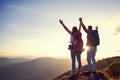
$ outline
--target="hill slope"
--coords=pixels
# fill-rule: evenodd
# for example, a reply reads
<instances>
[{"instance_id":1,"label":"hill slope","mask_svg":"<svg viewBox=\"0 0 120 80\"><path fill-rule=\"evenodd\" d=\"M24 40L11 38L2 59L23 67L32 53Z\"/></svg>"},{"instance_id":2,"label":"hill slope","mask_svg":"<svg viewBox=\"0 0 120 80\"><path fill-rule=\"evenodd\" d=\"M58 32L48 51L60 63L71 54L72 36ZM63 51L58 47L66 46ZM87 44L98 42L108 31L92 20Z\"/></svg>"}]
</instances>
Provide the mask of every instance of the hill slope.
<instances>
[{"instance_id":1,"label":"hill slope","mask_svg":"<svg viewBox=\"0 0 120 80\"><path fill-rule=\"evenodd\" d=\"M104 59L97 61L97 71L100 71L95 74L97 75L90 75L94 77L91 77L95 79L87 79L90 77L85 75L79 76L78 77L76 80L109 80L107 79L109 78L104 75L104 69L108 66L106 65L110 65L112 62L116 61L114 62L119 61L120 61L120 56L115 56L117 57L113 57ZM75 79L71 79L71 71L68 71L60 75L55 78L52 79L55 80L65 80L63 79L68 80L73 80ZM84 71L84 73L87 69L87 65L86 65L82 67L82 71ZM85 76L87 77L84 77ZM102 78L103 79L101 79L101 78Z\"/></svg>"},{"instance_id":2,"label":"hill slope","mask_svg":"<svg viewBox=\"0 0 120 80\"><path fill-rule=\"evenodd\" d=\"M23 62L24 63L19 63L11 65L1 67L0 70L0 80L48 80L49 78L57 76L58 74L62 74L61 73L70 69L70 64L69 60L65 59L61 59L47 58L39 58L34 60Z\"/></svg>"}]
</instances>

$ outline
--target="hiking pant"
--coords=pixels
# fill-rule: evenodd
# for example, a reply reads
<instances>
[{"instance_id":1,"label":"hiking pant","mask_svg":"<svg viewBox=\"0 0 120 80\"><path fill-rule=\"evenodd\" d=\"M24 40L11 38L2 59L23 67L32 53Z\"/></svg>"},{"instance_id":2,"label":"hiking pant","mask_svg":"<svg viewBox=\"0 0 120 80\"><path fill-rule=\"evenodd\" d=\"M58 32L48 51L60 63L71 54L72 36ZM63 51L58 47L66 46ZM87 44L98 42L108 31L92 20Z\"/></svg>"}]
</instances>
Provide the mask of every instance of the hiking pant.
<instances>
[{"instance_id":1,"label":"hiking pant","mask_svg":"<svg viewBox=\"0 0 120 80\"><path fill-rule=\"evenodd\" d=\"M81 64L81 55L78 51L74 52L75 51L72 52L71 50L71 54L72 64L72 71L74 74L76 66L75 61L76 63L76 57L77 59L78 65L78 69L80 72Z\"/></svg>"},{"instance_id":2,"label":"hiking pant","mask_svg":"<svg viewBox=\"0 0 120 80\"><path fill-rule=\"evenodd\" d=\"M93 71L96 71L96 62L95 58L96 52L96 47L91 46L87 52L87 58L88 68L88 72L91 72L92 70L93 69ZM92 68L92 67L93 67L93 68Z\"/></svg>"}]
</instances>

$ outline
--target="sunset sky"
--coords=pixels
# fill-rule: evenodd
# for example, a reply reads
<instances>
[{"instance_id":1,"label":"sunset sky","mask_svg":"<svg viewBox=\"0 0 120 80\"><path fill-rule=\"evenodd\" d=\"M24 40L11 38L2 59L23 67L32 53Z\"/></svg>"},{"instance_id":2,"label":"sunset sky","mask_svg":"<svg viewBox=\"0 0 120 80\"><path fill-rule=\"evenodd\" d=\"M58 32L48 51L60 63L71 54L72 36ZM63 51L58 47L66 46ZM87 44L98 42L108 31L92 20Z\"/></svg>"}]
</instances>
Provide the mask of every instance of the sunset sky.
<instances>
[{"instance_id":1,"label":"sunset sky","mask_svg":"<svg viewBox=\"0 0 120 80\"><path fill-rule=\"evenodd\" d=\"M62 19L67 27L71 30L73 26L79 26L79 17L83 17L83 21L86 26L91 25L94 27L97 26L99 27L100 43L97 53L96 58L103 58L115 56L120 56L120 4L120 0L0 0L0 57L5 57L3 56L10 57L31 57L29 58L43 57L70 58L70 53L68 49L67 48L69 44L70 35L66 32L59 22L59 19ZM82 37L84 41L84 46L85 48L86 40L86 34L82 29ZM87 57L86 56L86 50L82 55L83 58Z\"/></svg>"}]
</instances>

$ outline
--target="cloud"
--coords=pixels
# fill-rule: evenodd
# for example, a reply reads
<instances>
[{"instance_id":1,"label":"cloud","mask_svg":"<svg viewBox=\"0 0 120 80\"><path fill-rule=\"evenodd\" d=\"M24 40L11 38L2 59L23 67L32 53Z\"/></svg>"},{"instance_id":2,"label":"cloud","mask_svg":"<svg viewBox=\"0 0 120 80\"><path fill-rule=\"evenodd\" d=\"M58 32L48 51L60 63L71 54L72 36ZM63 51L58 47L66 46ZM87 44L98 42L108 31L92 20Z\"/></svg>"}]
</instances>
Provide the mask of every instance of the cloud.
<instances>
[{"instance_id":1,"label":"cloud","mask_svg":"<svg viewBox=\"0 0 120 80\"><path fill-rule=\"evenodd\" d=\"M4 54L4 52L0 51L0 54Z\"/></svg>"},{"instance_id":2,"label":"cloud","mask_svg":"<svg viewBox=\"0 0 120 80\"><path fill-rule=\"evenodd\" d=\"M120 26L116 28L116 32L120 33Z\"/></svg>"},{"instance_id":3,"label":"cloud","mask_svg":"<svg viewBox=\"0 0 120 80\"><path fill-rule=\"evenodd\" d=\"M120 52L120 50L116 50L116 52Z\"/></svg>"},{"instance_id":4,"label":"cloud","mask_svg":"<svg viewBox=\"0 0 120 80\"><path fill-rule=\"evenodd\" d=\"M23 53L17 52L13 51L15 52L11 51L0 51L0 57L29 57L29 56Z\"/></svg>"},{"instance_id":5,"label":"cloud","mask_svg":"<svg viewBox=\"0 0 120 80\"><path fill-rule=\"evenodd\" d=\"M114 35L116 35L120 34L120 24L119 26L115 28L115 32Z\"/></svg>"},{"instance_id":6,"label":"cloud","mask_svg":"<svg viewBox=\"0 0 120 80\"><path fill-rule=\"evenodd\" d=\"M10 5L8 5L9 8L19 10L27 12L31 11L29 9L23 6Z\"/></svg>"},{"instance_id":7,"label":"cloud","mask_svg":"<svg viewBox=\"0 0 120 80\"><path fill-rule=\"evenodd\" d=\"M40 10L33 7L28 6L24 6L12 5L8 5L8 9L9 8L19 11L29 13L36 14L40 14L42 12Z\"/></svg>"}]
</instances>

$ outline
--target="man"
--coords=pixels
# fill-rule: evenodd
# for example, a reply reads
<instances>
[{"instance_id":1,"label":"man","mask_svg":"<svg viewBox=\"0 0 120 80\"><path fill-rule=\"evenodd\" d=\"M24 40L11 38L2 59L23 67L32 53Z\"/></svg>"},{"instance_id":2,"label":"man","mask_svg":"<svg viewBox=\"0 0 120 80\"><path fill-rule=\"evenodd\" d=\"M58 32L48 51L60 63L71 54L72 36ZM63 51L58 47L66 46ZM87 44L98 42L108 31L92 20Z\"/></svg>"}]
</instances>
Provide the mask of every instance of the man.
<instances>
[{"instance_id":1,"label":"man","mask_svg":"<svg viewBox=\"0 0 120 80\"><path fill-rule=\"evenodd\" d=\"M77 57L78 65L78 75L80 73L81 63L81 56L83 45L83 41L81 37L82 35L80 31L81 31L81 23L79 26L79 31L76 26L73 27L71 32L65 25L62 20L59 20L60 23L64 28L70 35L71 36L71 40L70 41L71 45L69 45L69 48L71 52L72 66L72 74L75 75L75 66L76 68L75 61Z\"/></svg>"},{"instance_id":2,"label":"man","mask_svg":"<svg viewBox=\"0 0 120 80\"><path fill-rule=\"evenodd\" d=\"M87 58L88 68L88 72L86 73L91 74L91 72L94 73L96 73L96 62L95 58L97 46L93 45L94 41L93 43L93 33L92 35L93 30L91 25L88 26L88 29L87 29L82 20L82 18L79 18L79 20L81 24L83 29L87 34L87 45L89 49L87 51ZM99 27L96 27L96 31L98 28ZM93 65L93 70L92 72L92 67ZM94 64L92 64L92 63L93 63Z\"/></svg>"}]
</instances>

